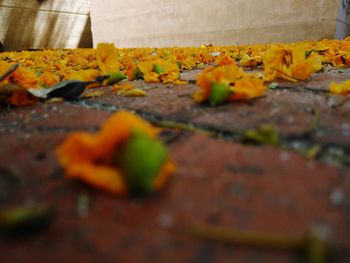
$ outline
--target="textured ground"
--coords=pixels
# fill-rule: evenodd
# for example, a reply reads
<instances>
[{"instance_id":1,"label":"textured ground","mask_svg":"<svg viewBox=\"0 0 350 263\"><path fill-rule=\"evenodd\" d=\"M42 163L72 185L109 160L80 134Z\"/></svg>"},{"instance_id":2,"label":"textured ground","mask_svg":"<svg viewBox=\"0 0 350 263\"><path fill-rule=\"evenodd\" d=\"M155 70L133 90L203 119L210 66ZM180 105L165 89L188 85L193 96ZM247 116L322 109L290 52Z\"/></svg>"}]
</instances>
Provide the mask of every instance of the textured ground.
<instances>
[{"instance_id":1,"label":"textured ground","mask_svg":"<svg viewBox=\"0 0 350 263\"><path fill-rule=\"evenodd\" d=\"M315 76L312 81L298 84L281 83L277 89L267 91L266 96L250 102L233 103L214 108L195 104L189 95L197 89L194 84L175 86L138 82L134 85L147 91L147 97L121 97L114 94L106 87L104 96L69 102L42 104L28 107L0 109L0 209L31 204L45 204L53 206L56 212L52 223L47 230L22 238L11 238L0 235L0 262L199 262L302 262L306 262L307 255L288 251L252 247L198 238L189 231L193 225L206 224L256 232L263 234L277 234L292 238L297 238L312 230L321 232L331 251L331 262L350 262L350 101L345 97L330 95L327 91L330 80L343 80L350 77L350 72L329 71ZM114 112L121 109L132 110L157 125L166 127L163 137L166 141L178 168L165 190L157 196L143 200L114 197L91 189L84 185L66 180L57 163L53 149L72 130L94 131ZM280 135L280 146L252 145L241 141L247 130L258 128L265 124L273 125ZM183 73L183 77L193 81L196 71Z\"/></svg>"}]
</instances>

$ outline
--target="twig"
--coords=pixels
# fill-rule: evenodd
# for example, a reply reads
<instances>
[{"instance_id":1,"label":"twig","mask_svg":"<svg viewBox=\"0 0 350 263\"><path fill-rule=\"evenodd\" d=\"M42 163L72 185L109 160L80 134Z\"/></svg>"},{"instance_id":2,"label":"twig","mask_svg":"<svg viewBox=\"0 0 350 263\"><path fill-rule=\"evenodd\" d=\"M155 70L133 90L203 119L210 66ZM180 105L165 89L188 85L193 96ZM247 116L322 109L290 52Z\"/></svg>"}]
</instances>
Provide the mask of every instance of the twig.
<instances>
[{"instance_id":1,"label":"twig","mask_svg":"<svg viewBox=\"0 0 350 263\"><path fill-rule=\"evenodd\" d=\"M308 233L301 237L297 238L292 238L281 235L271 235L248 231L244 231L220 226L202 225L197 224L189 226L188 230L189 234L201 239L225 243L259 248L272 249L285 250L293 252L298 251L304 251L306 254L308 262L313 263L325 263L328 250L327 244L314 232Z\"/></svg>"},{"instance_id":2,"label":"twig","mask_svg":"<svg viewBox=\"0 0 350 263\"><path fill-rule=\"evenodd\" d=\"M201 225L191 225L189 228L189 233L197 238L214 241L245 246L264 248L268 248L286 250L299 250L305 246L305 238L291 238L279 235L272 235L260 234L255 232L245 231L229 228L219 226Z\"/></svg>"},{"instance_id":3,"label":"twig","mask_svg":"<svg viewBox=\"0 0 350 263\"><path fill-rule=\"evenodd\" d=\"M11 66L8 71L7 71L0 77L0 81L4 80L4 79L14 72L19 66L19 64L15 64Z\"/></svg>"}]
</instances>

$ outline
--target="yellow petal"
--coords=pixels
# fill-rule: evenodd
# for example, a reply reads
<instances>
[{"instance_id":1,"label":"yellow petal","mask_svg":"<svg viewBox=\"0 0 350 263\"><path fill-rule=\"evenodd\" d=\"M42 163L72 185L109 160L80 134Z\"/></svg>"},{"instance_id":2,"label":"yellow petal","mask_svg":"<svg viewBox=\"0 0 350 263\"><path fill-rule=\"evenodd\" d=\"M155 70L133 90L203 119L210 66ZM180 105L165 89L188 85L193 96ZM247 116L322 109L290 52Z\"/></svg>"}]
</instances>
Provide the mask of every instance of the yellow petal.
<instances>
[{"instance_id":1,"label":"yellow petal","mask_svg":"<svg viewBox=\"0 0 350 263\"><path fill-rule=\"evenodd\" d=\"M126 96L132 96L130 97L137 96L147 96L147 94L144 90L140 89L134 89L126 91L123 95Z\"/></svg>"}]
</instances>

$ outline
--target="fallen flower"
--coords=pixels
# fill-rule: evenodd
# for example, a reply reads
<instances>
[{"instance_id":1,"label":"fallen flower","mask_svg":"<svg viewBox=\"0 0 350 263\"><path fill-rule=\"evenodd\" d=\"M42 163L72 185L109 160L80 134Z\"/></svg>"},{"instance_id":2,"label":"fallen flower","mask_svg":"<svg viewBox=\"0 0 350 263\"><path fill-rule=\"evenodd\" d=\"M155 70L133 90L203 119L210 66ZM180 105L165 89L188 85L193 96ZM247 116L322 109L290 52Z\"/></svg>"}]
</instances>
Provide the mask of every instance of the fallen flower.
<instances>
[{"instance_id":1,"label":"fallen flower","mask_svg":"<svg viewBox=\"0 0 350 263\"><path fill-rule=\"evenodd\" d=\"M82 95L83 98L91 98L103 96L105 93L104 91L100 90L94 90L96 91L87 92Z\"/></svg>"},{"instance_id":2,"label":"fallen flower","mask_svg":"<svg viewBox=\"0 0 350 263\"><path fill-rule=\"evenodd\" d=\"M102 74L98 71L94 69L85 69L87 70L83 70L75 71L65 76L65 80L71 80L88 81L92 81Z\"/></svg>"},{"instance_id":3,"label":"fallen flower","mask_svg":"<svg viewBox=\"0 0 350 263\"><path fill-rule=\"evenodd\" d=\"M121 68L121 64L119 61L119 57L116 49L114 45L115 44L103 43L99 43L97 47L96 54L98 67L104 75L113 72L119 71L120 66Z\"/></svg>"},{"instance_id":4,"label":"fallen flower","mask_svg":"<svg viewBox=\"0 0 350 263\"><path fill-rule=\"evenodd\" d=\"M258 66L262 64L262 60L261 56L256 56L252 57L245 53L246 54L243 54L239 62L240 66L245 67L254 67Z\"/></svg>"},{"instance_id":5,"label":"fallen flower","mask_svg":"<svg viewBox=\"0 0 350 263\"><path fill-rule=\"evenodd\" d=\"M112 89L112 93L113 92L117 93L117 95L121 95L125 92L131 90L135 88L132 84L128 83L125 83L121 84L117 84L113 85Z\"/></svg>"},{"instance_id":6,"label":"fallen flower","mask_svg":"<svg viewBox=\"0 0 350 263\"><path fill-rule=\"evenodd\" d=\"M127 91L122 95L124 96L131 97L146 96L147 96L147 95L146 91L145 91L141 89L133 89L128 91Z\"/></svg>"},{"instance_id":7,"label":"fallen flower","mask_svg":"<svg viewBox=\"0 0 350 263\"><path fill-rule=\"evenodd\" d=\"M5 62L0 62L0 65L2 72L0 72L2 75L0 78L0 100L15 106L31 105L36 102L36 98L30 95L25 88L16 83L20 83L18 80L18 76L22 76L17 74L13 79L12 76L19 68L19 64L11 65Z\"/></svg>"},{"instance_id":8,"label":"fallen flower","mask_svg":"<svg viewBox=\"0 0 350 263\"><path fill-rule=\"evenodd\" d=\"M14 84L8 83L9 84L4 84L0 85L0 101L1 101L14 106L18 106L31 105L36 103L37 99L37 98L29 94L25 88L19 86Z\"/></svg>"},{"instance_id":9,"label":"fallen flower","mask_svg":"<svg viewBox=\"0 0 350 263\"><path fill-rule=\"evenodd\" d=\"M147 96L147 95L146 91L138 88L136 88L130 83L122 83L124 84L114 85L111 92L115 92L118 96L127 96L132 97L143 96Z\"/></svg>"},{"instance_id":10,"label":"fallen flower","mask_svg":"<svg viewBox=\"0 0 350 263\"><path fill-rule=\"evenodd\" d=\"M6 52L0 53L0 90L3 85L14 84L24 89L45 89L54 85L63 80L70 80L91 81L101 75L110 75L109 79L100 84L91 84L88 88L104 85L112 85L126 77L129 81L143 79L147 82L182 84L187 82L180 79L180 71L192 69L210 65L227 66L234 64L236 59L240 66L249 67L260 66L263 61L265 82L280 78L294 82L308 79L314 73L322 69L322 64L329 64L335 67L350 67L350 39L340 40L335 40L307 41L285 44L237 46L224 46L224 47L209 45L201 47L177 48L117 48L112 44L102 43L98 45L97 49L65 49L36 51ZM12 95L1 96L6 98L6 103L15 103L19 105L33 104L33 99L22 91L15 95L12 100ZM208 88L204 88L194 96L196 101L204 101L208 99L211 88L211 81ZM3 74L17 64L21 65L7 76ZM229 83L215 83L228 85L230 89L234 86L233 82ZM232 94L227 98L218 99L225 101L229 98L233 100ZM211 96L217 98L217 94Z\"/></svg>"},{"instance_id":11,"label":"fallen flower","mask_svg":"<svg viewBox=\"0 0 350 263\"><path fill-rule=\"evenodd\" d=\"M255 76L244 73L243 70L233 63L229 65L225 65L207 68L208 69L203 70L201 74L197 75L197 80L196 84L202 89L193 94L193 99L197 102L203 102L208 101L213 106L217 106L227 101L231 101L252 99L263 95L266 88L263 81Z\"/></svg>"},{"instance_id":12,"label":"fallen flower","mask_svg":"<svg viewBox=\"0 0 350 263\"><path fill-rule=\"evenodd\" d=\"M178 84L186 84L187 81L180 80L180 72L178 67L176 63L172 63L164 60L156 59L158 60L151 60L139 62L136 67L134 73L135 79L142 78L147 82L154 83L161 83L165 84L169 83Z\"/></svg>"},{"instance_id":13,"label":"fallen flower","mask_svg":"<svg viewBox=\"0 0 350 263\"><path fill-rule=\"evenodd\" d=\"M114 115L103 124L100 131L95 134L91 134L83 132L75 132L68 136L62 144L57 147L57 155L60 163L63 167L68 178L77 179L102 190L119 195L128 193L137 194L142 194L161 189L164 185L167 179L173 172L175 167L169 156L168 152L164 145L156 139L159 130L135 115L128 112L119 112Z\"/></svg>"},{"instance_id":14,"label":"fallen flower","mask_svg":"<svg viewBox=\"0 0 350 263\"><path fill-rule=\"evenodd\" d=\"M348 80L346 81L341 83L337 83L333 82L330 84L330 92L334 94L345 95L349 95L350 93L350 80Z\"/></svg>"},{"instance_id":15,"label":"fallen flower","mask_svg":"<svg viewBox=\"0 0 350 263\"><path fill-rule=\"evenodd\" d=\"M267 81L271 81L279 78L288 80L294 82L306 80L314 73L322 69L322 58L318 54L312 53L308 56L307 55L305 49L301 47L282 48L278 46L273 46L268 50L267 50L263 58L265 79Z\"/></svg>"}]
</instances>

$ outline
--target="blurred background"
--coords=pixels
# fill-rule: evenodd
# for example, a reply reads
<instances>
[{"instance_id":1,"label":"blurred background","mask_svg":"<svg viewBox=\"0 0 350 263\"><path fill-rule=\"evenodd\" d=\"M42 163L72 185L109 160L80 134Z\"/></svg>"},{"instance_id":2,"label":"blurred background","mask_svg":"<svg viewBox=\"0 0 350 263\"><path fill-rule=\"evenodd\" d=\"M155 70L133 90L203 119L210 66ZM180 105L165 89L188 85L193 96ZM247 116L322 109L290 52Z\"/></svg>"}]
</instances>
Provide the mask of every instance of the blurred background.
<instances>
[{"instance_id":1,"label":"blurred background","mask_svg":"<svg viewBox=\"0 0 350 263\"><path fill-rule=\"evenodd\" d=\"M0 0L0 40L5 50L20 50L50 48L64 48L91 47L100 42L114 42L118 47L173 46L196 46L204 44L230 45L280 42L288 42L306 40L318 40L324 38L344 38L349 32L348 10L349 0L248 0L220 0L216 1L206 0L164 0L160 1L142 0L125 1L121 0L104 0L102 5L100 0Z\"/></svg>"},{"instance_id":2,"label":"blurred background","mask_svg":"<svg viewBox=\"0 0 350 263\"><path fill-rule=\"evenodd\" d=\"M50 48L61 48L92 47L92 39L89 1L83 0L0 0L0 40L3 44L5 50L20 50Z\"/></svg>"}]
</instances>

